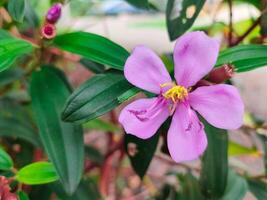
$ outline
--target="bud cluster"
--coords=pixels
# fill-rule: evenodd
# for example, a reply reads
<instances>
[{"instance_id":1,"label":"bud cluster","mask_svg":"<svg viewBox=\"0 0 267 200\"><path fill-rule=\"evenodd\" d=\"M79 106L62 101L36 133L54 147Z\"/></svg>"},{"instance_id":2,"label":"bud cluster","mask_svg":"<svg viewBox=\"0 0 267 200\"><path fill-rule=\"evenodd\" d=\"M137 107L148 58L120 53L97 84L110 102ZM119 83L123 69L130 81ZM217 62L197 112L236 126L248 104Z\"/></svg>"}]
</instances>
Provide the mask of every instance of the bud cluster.
<instances>
[{"instance_id":1,"label":"bud cluster","mask_svg":"<svg viewBox=\"0 0 267 200\"><path fill-rule=\"evenodd\" d=\"M55 37L56 35L56 28L54 24L58 21L61 15L62 5L61 3L57 3L53 5L47 12L45 20L45 23L42 28L41 33L43 37L47 39L51 39Z\"/></svg>"}]
</instances>

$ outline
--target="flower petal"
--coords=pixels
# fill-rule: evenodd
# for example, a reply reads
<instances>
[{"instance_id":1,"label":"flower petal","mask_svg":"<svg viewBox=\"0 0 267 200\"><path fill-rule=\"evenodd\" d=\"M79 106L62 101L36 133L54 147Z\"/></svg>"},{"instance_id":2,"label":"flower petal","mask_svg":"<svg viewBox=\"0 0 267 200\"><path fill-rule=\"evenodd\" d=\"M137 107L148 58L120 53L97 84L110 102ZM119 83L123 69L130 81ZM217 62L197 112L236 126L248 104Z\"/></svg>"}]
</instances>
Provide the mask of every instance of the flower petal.
<instances>
[{"instance_id":1,"label":"flower petal","mask_svg":"<svg viewBox=\"0 0 267 200\"><path fill-rule=\"evenodd\" d=\"M198 112L212 125L218 128L225 129L235 129L239 128L242 124L244 111L244 105L242 100L237 89L230 85L222 84L211 86L205 86L197 88L196 90L189 94L189 101L191 106Z\"/></svg>"},{"instance_id":2,"label":"flower petal","mask_svg":"<svg viewBox=\"0 0 267 200\"><path fill-rule=\"evenodd\" d=\"M203 153L207 146L207 139L205 134L203 125L200 122L195 112L189 107L187 107L183 104L179 104L173 117L172 121L167 137L168 148L172 159L178 162L193 160L199 157Z\"/></svg>"},{"instance_id":3,"label":"flower petal","mask_svg":"<svg viewBox=\"0 0 267 200\"><path fill-rule=\"evenodd\" d=\"M172 81L170 76L163 63L159 57L151 50L148 48L144 46L137 46L134 50L129 58L128 58L124 67L124 74L127 80L134 85L145 90L158 94L160 93L160 84L163 84Z\"/></svg>"},{"instance_id":4,"label":"flower petal","mask_svg":"<svg viewBox=\"0 0 267 200\"><path fill-rule=\"evenodd\" d=\"M164 99L154 98L150 98L152 99L140 99L133 102L124 108L121 112L119 117L119 121L122 125L127 133L134 135L140 138L145 139L149 138L155 134L160 127L163 122L167 119L169 115L168 108L166 102L163 102Z\"/></svg>"},{"instance_id":5,"label":"flower petal","mask_svg":"<svg viewBox=\"0 0 267 200\"><path fill-rule=\"evenodd\" d=\"M219 51L219 44L216 40L209 37L203 32L198 31L196 32L186 33L177 40L174 51L175 73L175 77L178 84L187 87L195 85L198 81L210 72L216 62Z\"/></svg>"}]
</instances>

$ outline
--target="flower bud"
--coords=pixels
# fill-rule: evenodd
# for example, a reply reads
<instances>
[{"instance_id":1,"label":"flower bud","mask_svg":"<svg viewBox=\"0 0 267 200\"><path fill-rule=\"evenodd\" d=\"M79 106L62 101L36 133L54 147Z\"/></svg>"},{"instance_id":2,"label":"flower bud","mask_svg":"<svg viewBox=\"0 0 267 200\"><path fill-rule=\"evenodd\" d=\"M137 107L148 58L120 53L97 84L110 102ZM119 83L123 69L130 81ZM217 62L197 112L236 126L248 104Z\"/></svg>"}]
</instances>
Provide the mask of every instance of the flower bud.
<instances>
[{"instance_id":1,"label":"flower bud","mask_svg":"<svg viewBox=\"0 0 267 200\"><path fill-rule=\"evenodd\" d=\"M41 31L41 35L45 38L48 39L51 39L55 37L56 35L56 27L52 24L46 24L42 27Z\"/></svg>"},{"instance_id":2,"label":"flower bud","mask_svg":"<svg viewBox=\"0 0 267 200\"><path fill-rule=\"evenodd\" d=\"M53 5L48 11L46 17L46 21L52 24L53 24L57 22L61 15L62 4L61 3L57 3Z\"/></svg>"},{"instance_id":3,"label":"flower bud","mask_svg":"<svg viewBox=\"0 0 267 200\"><path fill-rule=\"evenodd\" d=\"M208 81L210 81L214 83L222 83L227 80L231 78L234 74L234 69L233 65L229 64L224 64L224 65L211 71L208 77Z\"/></svg>"}]
</instances>

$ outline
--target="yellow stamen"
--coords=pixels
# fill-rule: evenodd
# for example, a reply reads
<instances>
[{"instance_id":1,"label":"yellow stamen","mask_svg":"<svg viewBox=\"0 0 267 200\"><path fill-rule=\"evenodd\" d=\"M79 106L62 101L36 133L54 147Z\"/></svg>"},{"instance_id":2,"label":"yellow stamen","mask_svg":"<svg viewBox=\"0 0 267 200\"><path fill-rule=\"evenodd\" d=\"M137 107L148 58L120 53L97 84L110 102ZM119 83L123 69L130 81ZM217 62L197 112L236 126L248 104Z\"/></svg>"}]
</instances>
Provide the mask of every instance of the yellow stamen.
<instances>
[{"instance_id":1,"label":"yellow stamen","mask_svg":"<svg viewBox=\"0 0 267 200\"><path fill-rule=\"evenodd\" d=\"M171 99L174 103L178 103L176 102L181 101L185 99L188 95L188 91L185 87L172 83L172 87L166 91L163 95L166 99ZM166 84L161 84L161 88L162 87L170 86L170 83L164 83Z\"/></svg>"}]
</instances>

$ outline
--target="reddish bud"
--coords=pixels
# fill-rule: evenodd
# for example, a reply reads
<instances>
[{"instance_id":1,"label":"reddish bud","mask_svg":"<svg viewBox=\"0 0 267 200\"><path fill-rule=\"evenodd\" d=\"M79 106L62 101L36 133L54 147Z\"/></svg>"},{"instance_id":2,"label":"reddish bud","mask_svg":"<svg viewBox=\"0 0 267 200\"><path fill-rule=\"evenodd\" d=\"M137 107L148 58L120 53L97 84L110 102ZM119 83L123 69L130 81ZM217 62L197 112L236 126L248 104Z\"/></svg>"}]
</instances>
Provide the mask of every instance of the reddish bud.
<instances>
[{"instance_id":1,"label":"reddish bud","mask_svg":"<svg viewBox=\"0 0 267 200\"><path fill-rule=\"evenodd\" d=\"M222 83L227 80L231 78L234 74L234 69L233 65L229 64L224 64L224 65L211 71L208 77L208 81L210 81L214 83Z\"/></svg>"},{"instance_id":2,"label":"reddish bud","mask_svg":"<svg viewBox=\"0 0 267 200\"><path fill-rule=\"evenodd\" d=\"M41 35L45 38L48 39L51 39L55 37L56 35L56 27L52 24L46 24L42 27L41 31Z\"/></svg>"},{"instance_id":3,"label":"reddish bud","mask_svg":"<svg viewBox=\"0 0 267 200\"><path fill-rule=\"evenodd\" d=\"M46 17L47 22L48 22L52 24L53 24L57 22L61 15L62 4L61 3L57 3L53 5L48 11Z\"/></svg>"}]
</instances>

